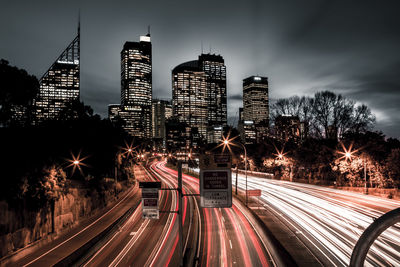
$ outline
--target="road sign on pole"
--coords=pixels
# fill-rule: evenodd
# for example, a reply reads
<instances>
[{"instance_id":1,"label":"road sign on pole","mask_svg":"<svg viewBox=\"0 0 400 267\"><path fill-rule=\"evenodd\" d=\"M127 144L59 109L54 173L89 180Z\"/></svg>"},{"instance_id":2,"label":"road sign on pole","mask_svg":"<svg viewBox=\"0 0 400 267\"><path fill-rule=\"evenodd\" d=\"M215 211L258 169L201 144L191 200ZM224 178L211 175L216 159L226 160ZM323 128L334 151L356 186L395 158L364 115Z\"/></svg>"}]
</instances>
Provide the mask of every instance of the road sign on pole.
<instances>
[{"instance_id":1,"label":"road sign on pole","mask_svg":"<svg viewBox=\"0 0 400 267\"><path fill-rule=\"evenodd\" d=\"M200 170L200 190L201 202L200 200L201 207L210 208L224 208L232 206L232 194L231 173L231 169L222 170L221 168L216 170Z\"/></svg>"},{"instance_id":2,"label":"road sign on pole","mask_svg":"<svg viewBox=\"0 0 400 267\"><path fill-rule=\"evenodd\" d=\"M231 162L231 158L230 154L204 154L200 156L200 205L204 208L224 208L232 206L232 195Z\"/></svg>"},{"instance_id":3,"label":"road sign on pole","mask_svg":"<svg viewBox=\"0 0 400 267\"><path fill-rule=\"evenodd\" d=\"M257 196L257 197L261 196L261 190L259 189L254 189L252 190L247 190L247 195L250 196Z\"/></svg>"},{"instance_id":4,"label":"road sign on pole","mask_svg":"<svg viewBox=\"0 0 400 267\"><path fill-rule=\"evenodd\" d=\"M144 218L155 219L159 219L158 197L158 191L160 187L161 189L161 183L159 182L141 182L140 181L139 186L142 190L142 217Z\"/></svg>"}]
</instances>

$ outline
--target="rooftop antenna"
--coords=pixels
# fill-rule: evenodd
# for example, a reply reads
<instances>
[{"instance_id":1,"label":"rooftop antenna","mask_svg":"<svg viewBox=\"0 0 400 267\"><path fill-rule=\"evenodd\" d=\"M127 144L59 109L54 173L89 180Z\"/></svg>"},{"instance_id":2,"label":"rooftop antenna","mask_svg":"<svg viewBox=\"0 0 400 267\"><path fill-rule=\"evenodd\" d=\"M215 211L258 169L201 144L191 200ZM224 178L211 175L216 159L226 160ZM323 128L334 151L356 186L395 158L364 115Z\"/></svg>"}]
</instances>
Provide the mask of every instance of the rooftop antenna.
<instances>
[{"instance_id":1,"label":"rooftop antenna","mask_svg":"<svg viewBox=\"0 0 400 267\"><path fill-rule=\"evenodd\" d=\"M210 51L210 55L211 53L211 43L209 47Z\"/></svg>"},{"instance_id":2,"label":"rooftop antenna","mask_svg":"<svg viewBox=\"0 0 400 267\"><path fill-rule=\"evenodd\" d=\"M150 25L148 25L148 34L146 35L150 36Z\"/></svg>"},{"instance_id":3,"label":"rooftop antenna","mask_svg":"<svg viewBox=\"0 0 400 267\"><path fill-rule=\"evenodd\" d=\"M203 55L203 41L201 41L201 52Z\"/></svg>"},{"instance_id":4,"label":"rooftop antenna","mask_svg":"<svg viewBox=\"0 0 400 267\"><path fill-rule=\"evenodd\" d=\"M78 15L78 36L80 36L80 10L79 8Z\"/></svg>"}]
</instances>

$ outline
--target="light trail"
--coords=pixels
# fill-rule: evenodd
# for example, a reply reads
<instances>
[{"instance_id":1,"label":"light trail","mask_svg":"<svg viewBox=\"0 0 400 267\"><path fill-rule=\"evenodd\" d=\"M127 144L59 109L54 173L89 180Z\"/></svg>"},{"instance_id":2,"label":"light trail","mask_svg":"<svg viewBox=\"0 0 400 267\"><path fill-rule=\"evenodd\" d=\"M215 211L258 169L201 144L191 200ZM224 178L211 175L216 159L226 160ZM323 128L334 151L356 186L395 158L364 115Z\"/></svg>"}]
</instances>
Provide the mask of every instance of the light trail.
<instances>
[{"instance_id":1,"label":"light trail","mask_svg":"<svg viewBox=\"0 0 400 267\"><path fill-rule=\"evenodd\" d=\"M256 230L238 208L235 204L232 208L220 209L216 209L206 208L202 210L204 224L203 229L204 237L203 235L202 248L203 254L201 258L201 265L210 266L231 266L235 264L246 266L269 266L266 255L270 258L266 248L260 240L260 237ZM190 186L192 192L199 193L199 180L191 176L183 174L182 177L184 182ZM157 168L176 177L178 172L165 167L161 162ZM233 262L232 257L233 254L240 262ZM224 225L232 225L232 229L228 230ZM236 239L231 239L233 235ZM223 216L226 212L227 216ZM237 251L240 253L235 253Z\"/></svg>"},{"instance_id":2,"label":"light trail","mask_svg":"<svg viewBox=\"0 0 400 267\"><path fill-rule=\"evenodd\" d=\"M134 188L131 188L125 196L115 205L105 213L93 222L75 234L46 252L31 261L23 266L24 267L28 266L32 264L50 253L73 239L78 237L79 235L88 230L90 230L90 228L101 220L106 216L113 210L119 206L126 199L134 192Z\"/></svg>"},{"instance_id":3,"label":"light trail","mask_svg":"<svg viewBox=\"0 0 400 267\"><path fill-rule=\"evenodd\" d=\"M349 264L352 251L356 242L363 232L374 220L388 211L400 207L400 202L376 197L311 185L253 177L248 175L248 189L262 189L261 201L265 207L276 214L285 223L295 227L303 235L298 235L310 249L325 258L324 262L329 262L334 265L345 266ZM396 225L385 231L375 242L371 248L366 261L366 266L387 265L400 266L400 226ZM239 175L239 188L245 189L245 179L244 175Z\"/></svg>"}]
</instances>

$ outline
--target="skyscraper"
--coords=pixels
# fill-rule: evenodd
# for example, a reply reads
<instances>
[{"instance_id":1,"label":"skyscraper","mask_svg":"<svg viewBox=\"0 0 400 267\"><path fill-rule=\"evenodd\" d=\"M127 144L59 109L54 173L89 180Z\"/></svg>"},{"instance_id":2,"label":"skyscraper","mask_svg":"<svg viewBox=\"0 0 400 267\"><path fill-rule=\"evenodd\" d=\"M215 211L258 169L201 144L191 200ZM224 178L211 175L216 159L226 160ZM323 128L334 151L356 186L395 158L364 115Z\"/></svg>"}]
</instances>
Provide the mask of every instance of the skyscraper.
<instances>
[{"instance_id":1,"label":"skyscraper","mask_svg":"<svg viewBox=\"0 0 400 267\"><path fill-rule=\"evenodd\" d=\"M257 142L263 141L261 140L268 135L269 123L269 108L268 85L268 77L251 76L243 80L243 121L253 121L256 131L256 138Z\"/></svg>"},{"instance_id":2,"label":"skyscraper","mask_svg":"<svg viewBox=\"0 0 400 267\"><path fill-rule=\"evenodd\" d=\"M210 142L215 142L221 140L222 128L227 125L227 109L226 86L226 67L222 56L213 54L201 54L197 60L191 61L181 64L174 69L172 73L173 89L173 114L181 121L187 123L189 127L196 130L192 131L192 135L197 130L197 135L201 138Z\"/></svg>"},{"instance_id":3,"label":"skyscraper","mask_svg":"<svg viewBox=\"0 0 400 267\"><path fill-rule=\"evenodd\" d=\"M44 121L49 120L56 120L61 111L66 108L68 104L79 100L80 96L80 27L78 24L78 31L77 35L74 39L45 73L39 81L40 86L39 93L35 100L35 123L39 124Z\"/></svg>"},{"instance_id":4,"label":"skyscraper","mask_svg":"<svg viewBox=\"0 0 400 267\"><path fill-rule=\"evenodd\" d=\"M140 42L127 42L125 43L121 52L121 104L119 112L119 117L125 121L124 129L132 136L143 138L152 138L152 58L150 32L145 36L140 36Z\"/></svg>"},{"instance_id":5,"label":"skyscraper","mask_svg":"<svg viewBox=\"0 0 400 267\"><path fill-rule=\"evenodd\" d=\"M168 113L170 113L172 108L171 105L171 101L155 99L152 102L152 122L153 138L161 139L165 140L165 126L166 120L170 117L172 116Z\"/></svg>"},{"instance_id":6,"label":"skyscraper","mask_svg":"<svg viewBox=\"0 0 400 267\"><path fill-rule=\"evenodd\" d=\"M207 116L208 116L207 99L206 75L200 67L197 60L183 63L174 68L172 72L172 84L173 90L172 94L173 108L173 116L177 118L181 122L185 122L191 128L193 132L198 132L202 138L206 138L206 132L208 123Z\"/></svg>"},{"instance_id":7,"label":"skyscraper","mask_svg":"<svg viewBox=\"0 0 400 267\"><path fill-rule=\"evenodd\" d=\"M208 126L212 127L216 126L223 127L227 125L227 107L226 84L226 68L223 57L219 55L211 54L201 54L198 59L200 68L206 73L208 113L207 117L208 119Z\"/></svg>"}]
</instances>

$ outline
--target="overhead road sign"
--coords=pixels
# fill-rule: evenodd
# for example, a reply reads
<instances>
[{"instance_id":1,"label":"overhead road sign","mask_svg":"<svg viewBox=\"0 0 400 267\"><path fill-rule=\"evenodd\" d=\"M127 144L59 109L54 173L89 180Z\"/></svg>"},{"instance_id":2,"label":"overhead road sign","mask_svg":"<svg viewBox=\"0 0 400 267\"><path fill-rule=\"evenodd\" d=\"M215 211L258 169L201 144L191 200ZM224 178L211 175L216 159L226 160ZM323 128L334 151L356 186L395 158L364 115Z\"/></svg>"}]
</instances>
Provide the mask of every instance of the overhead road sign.
<instances>
[{"instance_id":1,"label":"overhead road sign","mask_svg":"<svg viewBox=\"0 0 400 267\"><path fill-rule=\"evenodd\" d=\"M158 197L159 199L159 194L158 192L161 187L161 182L141 182L140 181L139 186L142 190L142 217L144 218L155 219L159 219L159 204Z\"/></svg>"}]
</instances>

